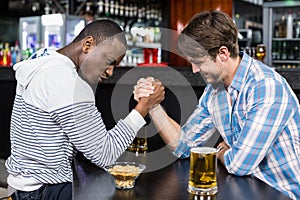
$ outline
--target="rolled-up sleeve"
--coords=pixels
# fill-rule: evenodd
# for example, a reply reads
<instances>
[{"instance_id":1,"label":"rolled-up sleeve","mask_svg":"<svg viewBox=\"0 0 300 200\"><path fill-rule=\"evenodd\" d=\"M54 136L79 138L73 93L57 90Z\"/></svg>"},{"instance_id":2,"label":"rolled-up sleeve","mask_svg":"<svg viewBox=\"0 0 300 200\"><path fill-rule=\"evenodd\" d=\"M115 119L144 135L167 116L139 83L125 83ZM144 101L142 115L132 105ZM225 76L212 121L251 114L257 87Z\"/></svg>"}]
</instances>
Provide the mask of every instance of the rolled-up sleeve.
<instances>
[{"instance_id":1,"label":"rolled-up sleeve","mask_svg":"<svg viewBox=\"0 0 300 200\"><path fill-rule=\"evenodd\" d=\"M181 135L179 143L173 154L178 157L185 158L189 156L190 154L190 148L200 146L209 139L216 130L214 125L212 122L207 106L208 99L211 91L209 87L207 87L204 92L199 101L199 103L196 108L192 114L181 128Z\"/></svg>"}]
</instances>

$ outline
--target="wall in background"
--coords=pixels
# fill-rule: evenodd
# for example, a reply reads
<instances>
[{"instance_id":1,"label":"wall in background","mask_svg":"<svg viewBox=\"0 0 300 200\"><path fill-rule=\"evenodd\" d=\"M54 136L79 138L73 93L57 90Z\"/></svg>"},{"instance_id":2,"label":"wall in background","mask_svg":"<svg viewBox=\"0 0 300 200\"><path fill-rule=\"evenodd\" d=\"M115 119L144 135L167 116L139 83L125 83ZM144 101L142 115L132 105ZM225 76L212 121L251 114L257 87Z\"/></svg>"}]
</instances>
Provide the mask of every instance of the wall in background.
<instances>
[{"instance_id":1,"label":"wall in background","mask_svg":"<svg viewBox=\"0 0 300 200\"><path fill-rule=\"evenodd\" d=\"M19 25L18 18L13 18L1 17L0 20L0 42L9 42L10 44L14 44L15 41L18 40L19 35Z\"/></svg>"},{"instance_id":2,"label":"wall in background","mask_svg":"<svg viewBox=\"0 0 300 200\"><path fill-rule=\"evenodd\" d=\"M232 16L233 10L233 0L188 0L182 1L174 0L170 0L170 28L179 32L181 31L184 26L188 23L192 16L199 12L206 10L208 11L213 10L220 10L225 12L231 16ZM169 58L169 65L172 66L189 66L190 64L185 60L176 54L170 53ZM174 46L169 48L173 49L176 49L176 42L171 42ZM178 39L174 38L170 38L173 40L171 41L175 41Z\"/></svg>"}]
</instances>

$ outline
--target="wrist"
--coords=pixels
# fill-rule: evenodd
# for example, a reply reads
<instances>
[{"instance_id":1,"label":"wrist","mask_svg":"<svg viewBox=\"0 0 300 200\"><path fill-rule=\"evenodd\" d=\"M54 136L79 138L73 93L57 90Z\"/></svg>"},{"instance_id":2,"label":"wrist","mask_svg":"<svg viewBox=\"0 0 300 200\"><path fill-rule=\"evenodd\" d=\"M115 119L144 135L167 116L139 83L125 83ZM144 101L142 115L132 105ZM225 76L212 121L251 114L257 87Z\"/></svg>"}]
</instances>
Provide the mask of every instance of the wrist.
<instances>
[{"instance_id":1,"label":"wrist","mask_svg":"<svg viewBox=\"0 0 300 200\"><path fill-rule=\"evenodd\" d=\"M156 104L152 106L149 110L149 112L153 112L161 108L161 105L160 104Z\"/></svg>"},{"instance_id":2,"label":"wrist","mask_svg":"<svg viewBox=\"0 0 300 200\"><path fill-rule=\"evenodd\" d=\"M149 106L147 106L139 102L136 106L135 109L138 113L139 112L142 117L145 117L148 113L150 109Z\"/></svg>"},{"instance_id":3,"label":"wrist","mask_svg":"<svg viewBox=\"0 0 300 200\"><path fill-rule=\"evenodd\" d=\"M154 105L154 106L150 108L149 113L151 116L159 113L163 110L164 110L162 106L159 104L158 104Z\"/></svg>"}]
</instances>

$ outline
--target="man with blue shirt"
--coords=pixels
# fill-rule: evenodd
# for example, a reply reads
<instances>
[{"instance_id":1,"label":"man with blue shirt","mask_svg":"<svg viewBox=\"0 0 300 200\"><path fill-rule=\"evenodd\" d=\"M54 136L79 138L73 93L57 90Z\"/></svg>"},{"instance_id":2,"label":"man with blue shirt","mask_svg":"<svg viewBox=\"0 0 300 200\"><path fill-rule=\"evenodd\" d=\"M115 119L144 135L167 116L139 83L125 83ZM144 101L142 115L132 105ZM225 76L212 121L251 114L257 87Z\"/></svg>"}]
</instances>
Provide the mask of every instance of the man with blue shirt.
<instances>
[{"instance_id":1,"label":"man with blue shirt","mask_svg":"<svg viewBox=\"0 0 300 200\"><path fill-rule=\"evenodd\" d=\"M238 31L232 20L228 15L218 11L200 13L194 16L179 36L177 47L180 53L191 63L193 72L202 75L207 84L196 108L187 121L182 127L169 117L159 104L149 112L156 126L165 142L178 157L184 158L190 155L190 148L200 146L206 141L218 130L224 141L219 144L222 148L217 157L224 165L229 173L241 176L251 175L263 181L293 199L300 199L300 116L299 103L297 98L284 78L265 64L250 57L245 53L239 53L238 46ZM135 98L138 102L143 96L153 93L150 87L153 78L141 78L134 89Z\"/></svg>"}]
</instances>

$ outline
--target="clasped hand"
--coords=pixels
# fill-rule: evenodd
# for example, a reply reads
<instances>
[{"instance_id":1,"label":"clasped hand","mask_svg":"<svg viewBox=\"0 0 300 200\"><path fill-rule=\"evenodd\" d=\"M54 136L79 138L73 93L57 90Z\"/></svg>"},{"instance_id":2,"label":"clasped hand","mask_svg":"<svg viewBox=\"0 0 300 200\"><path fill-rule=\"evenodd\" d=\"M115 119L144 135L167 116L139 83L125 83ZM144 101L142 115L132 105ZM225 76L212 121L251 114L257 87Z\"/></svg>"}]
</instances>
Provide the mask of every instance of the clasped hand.
<instances>
[{"instance_id":1,"label":"clasped hand","mask_svg":"<svg viewBox=\"0 0 300 200\"><path fill-rule=\"evenodd\" d=\"M164 90L164 86L162 86L162 82L157 79L152 78L154 77L149 77L145 78L140 78L137 82L137 83L134 87L134 92L133 90L134 98L137 102L138 102L144 99L146 99L152 103L153 103L153 107L154 106L161 103L164 99L165 92Z\"/></svg>"}]
</instances>

